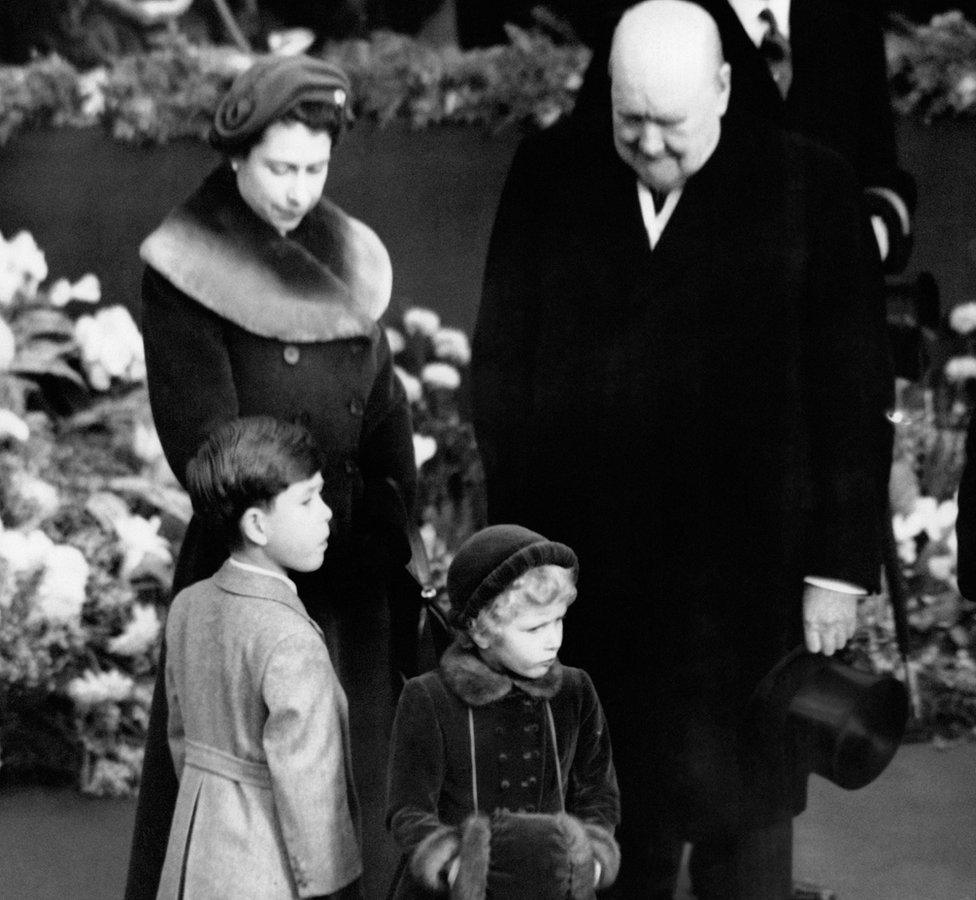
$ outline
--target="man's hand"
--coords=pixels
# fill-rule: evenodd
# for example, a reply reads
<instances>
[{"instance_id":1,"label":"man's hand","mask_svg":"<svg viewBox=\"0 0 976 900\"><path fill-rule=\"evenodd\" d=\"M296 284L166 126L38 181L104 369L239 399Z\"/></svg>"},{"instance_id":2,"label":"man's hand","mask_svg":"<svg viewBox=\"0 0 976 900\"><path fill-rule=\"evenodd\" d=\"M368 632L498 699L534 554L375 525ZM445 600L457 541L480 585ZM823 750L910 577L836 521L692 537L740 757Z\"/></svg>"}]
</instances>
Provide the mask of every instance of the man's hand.
<instances>
[{"instance_id":1,"label":"man's hand","mask_svg":"<svg viewBox=\"0 0 976 900\"><path fill-rule=\"evenodd\" d=\"M834 591L823 587L806 584L803 597L803 614L804 636L807 649L812 653L822 652L828 656L843 648L855 632L858 595Z\"/></svg>"}]
</instances>

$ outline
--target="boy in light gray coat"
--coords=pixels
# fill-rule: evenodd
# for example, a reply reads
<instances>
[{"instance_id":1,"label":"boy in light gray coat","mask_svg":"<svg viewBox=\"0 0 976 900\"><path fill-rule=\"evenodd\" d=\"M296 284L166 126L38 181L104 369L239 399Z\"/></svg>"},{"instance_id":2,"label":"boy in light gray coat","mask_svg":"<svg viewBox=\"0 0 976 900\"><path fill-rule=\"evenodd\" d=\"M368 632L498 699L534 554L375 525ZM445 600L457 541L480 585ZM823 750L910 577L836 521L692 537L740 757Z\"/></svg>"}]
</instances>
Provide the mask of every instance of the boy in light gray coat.
<instances>
[{"instance_id":1,"label":"boy in light gray coat","mask_svg":"<svg viewBox=\"0 0 976 900\"><path fill-rule=\"evenodd\" d=\"M322 565L332 512L322 499L319 454L306 430L265 416L233 420L214 431L188 466L188 483L195 511L224 533L231 555L217 574L180 592L174 600L167 621L166 689L169 706L168 737L180 785L158 897L253 898L360 897L361 862L356 801L350 764L346 697L336 677L321 631L306 612L286 571L311 571Z\"/></svg>"}]
</instances>

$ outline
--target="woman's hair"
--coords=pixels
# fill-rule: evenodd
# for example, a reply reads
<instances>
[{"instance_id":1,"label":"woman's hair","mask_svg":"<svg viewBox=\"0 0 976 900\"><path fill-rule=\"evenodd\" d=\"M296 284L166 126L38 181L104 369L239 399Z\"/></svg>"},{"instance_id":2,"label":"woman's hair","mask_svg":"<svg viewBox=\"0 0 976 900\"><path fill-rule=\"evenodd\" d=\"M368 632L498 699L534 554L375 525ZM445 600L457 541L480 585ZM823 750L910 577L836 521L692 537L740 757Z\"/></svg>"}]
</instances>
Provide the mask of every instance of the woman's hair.
<instances>
[{"instance_id":1,"label":"woman's hair","mask_svg":"<svg viewBox=\"0 0 976 900\"><path fill-rule=\"evenodd\" d=\"M212 135L211 143L227 157L246 157L254 147L262 141L268 128L277 123L285 123L298 122L305 125L311 132L328 132L334 147L345 128L345 108L322 101L308 100L300 102L289 108L259 131L246 135L235 141L215 139Z\"/></svg>"},{"instance_id":2,"label":"woman's hair","mask_svg":"<svg viewBox=\"0 0 976 900\"><path fill-rule=\"evenodd\" d=\"M303 426L265 416L254 416L231 420L213 430L187 466L186 481L194 511L224 537L228 550L237 549L243 544L239 524L244 511L253 506L268 507L277 496L294 483L312 478L321 468L320 455L309 432Z\"/></svg>"},{"instance_id":3,"label":"woman's hair","mask_svg":"<svg viewBox=\"0 0 976 900\"><path fill-rule=\"evenodd\" d=\"M560 599L570 605L576 598L576 574L573 569L550 564L546 564L528 569L499 594L468 623L466 628L468 635L479 634L493 639L502 627L508 624L521 612L527 608L544 608Z\"/></svg>"}]
</instances>

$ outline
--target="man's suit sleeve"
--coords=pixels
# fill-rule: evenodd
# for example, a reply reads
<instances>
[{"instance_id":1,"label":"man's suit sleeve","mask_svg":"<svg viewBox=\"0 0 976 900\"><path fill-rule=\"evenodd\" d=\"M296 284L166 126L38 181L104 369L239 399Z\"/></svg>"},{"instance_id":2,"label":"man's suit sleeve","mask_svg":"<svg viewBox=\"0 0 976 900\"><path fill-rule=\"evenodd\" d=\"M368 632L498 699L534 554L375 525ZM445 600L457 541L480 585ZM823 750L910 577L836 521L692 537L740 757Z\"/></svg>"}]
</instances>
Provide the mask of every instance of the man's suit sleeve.
<instances>
[{"instance_id":1,"label":"man's suit sleeve","mask_svg":"<svg viewBox=\"0 0 976 900\"><path fill-rule=\"evenodd\" d=\"M518 521L525 474L524 424L530 411L534 346L538 319L538 239L543 191L539 188L547 167L552 165L529 138L517 150L500 201L489 246L481 302L474 335L472 366L474 425L486 477L490 521Z\"/></svg>"},{"instance_id":2,"label":"man's suit sleeve","mask_svg":"<svg viewBox=\"0 0 976 900\"><path fill-rule=\"evenodd\" d=\"M811 164L807 171L817 210L805 225L811 234L810 283L807 298L803 352L803 391L810 447L813 505L807 538L804 574L839 579L873 591L879 589L880 539L891 460L892 426L886 415L891 405L893 389L885 328L884 301L876 255L868 249L869 238L853 173L835 156L808 146L806 153Z\"/></svg>"}]
</instances>

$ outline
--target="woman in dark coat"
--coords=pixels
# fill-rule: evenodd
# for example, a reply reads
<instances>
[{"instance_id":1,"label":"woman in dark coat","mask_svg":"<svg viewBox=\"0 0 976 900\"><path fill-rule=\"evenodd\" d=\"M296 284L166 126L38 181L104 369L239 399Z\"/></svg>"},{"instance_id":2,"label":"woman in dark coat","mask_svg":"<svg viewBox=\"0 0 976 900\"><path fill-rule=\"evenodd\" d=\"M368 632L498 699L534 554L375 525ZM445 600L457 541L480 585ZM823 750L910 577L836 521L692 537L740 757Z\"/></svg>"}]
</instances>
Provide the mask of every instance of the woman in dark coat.
<instances>
[{"instance_id":1,"label":"woman in dark coat","mask_svg":"<svg viewBox=\"0 0 976 900\"><path fill-rule=\"evenodd\" d=\"M266 414L303 423L314 436L321 452L325 500L334 512L332 542L321 570L295 579L304 605L325 632L334 664L349 699L354 764L367 835L381 829L383 772L392 708L387 590L392 574L403 566L409 551L395 523L404 519L397 502L411 503L416 479L408 403L395 375L384 331L377 323L391 295L389 255L374 232L322 197L330 155L343 123L348 86L344 73L319 59L287 57L259 61L237 78L217 110L211 140L228 158L186 203L174 210L144 242L143 324L152 412L169 464L180 479L191 455L215 425L238 415ZM166 693L156 684L126 894L128 898L155 897L177 787L166 741ZM176 569L174 592L217 571L227 550L195 517L189 524ZM366 870L383 878L382 840L366 840Z\"/></svg>"}]
</instances>

